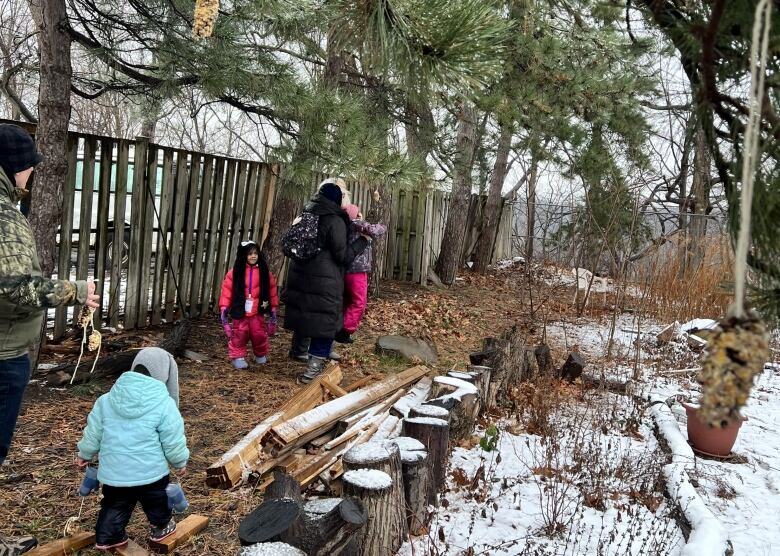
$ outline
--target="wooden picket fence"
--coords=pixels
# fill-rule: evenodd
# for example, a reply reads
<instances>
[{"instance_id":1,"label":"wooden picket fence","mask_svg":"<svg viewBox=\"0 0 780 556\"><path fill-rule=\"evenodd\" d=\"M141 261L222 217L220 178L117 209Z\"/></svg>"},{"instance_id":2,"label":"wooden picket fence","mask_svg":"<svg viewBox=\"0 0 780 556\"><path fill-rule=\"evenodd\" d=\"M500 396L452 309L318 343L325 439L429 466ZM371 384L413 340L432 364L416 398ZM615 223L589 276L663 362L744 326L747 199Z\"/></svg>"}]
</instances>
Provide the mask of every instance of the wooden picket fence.
<instances>
[{"instance_id":1,"label":"wooden picket fence","mask_svg":"<svg viewBox=\"0 0 780 556\"><path fill-rule=\"evenodd\" d=\"M68 141L68 170L64 185L62 222L58 234L58 252L55 275L69 280L94 278L103 303L95 317L108 326L130 329L174 321L184 310L197 317L216 307L222 282L240 240L252 238L261 243L267 235L280 172L279 165L217 156L154 144L143 138L131 140L71 132ZM386 252L381 270L383 277L427 284L428 268L434 266L439 252L450 199L444 192L400 189L393 192ZM511 256L511 212L505 209L494 251L494 260ZM375 188L363 182L347 182L353 201L367 215L372 203ZM56 340L66 333L69 322L77 318L80 307L53 310L53 334ZM484 198L474 195L471 204L466 248L473 247ZM313 175L313 185L325 176ZM36 126L23 125L34 135Z\"/></svg>"}]
</instances>

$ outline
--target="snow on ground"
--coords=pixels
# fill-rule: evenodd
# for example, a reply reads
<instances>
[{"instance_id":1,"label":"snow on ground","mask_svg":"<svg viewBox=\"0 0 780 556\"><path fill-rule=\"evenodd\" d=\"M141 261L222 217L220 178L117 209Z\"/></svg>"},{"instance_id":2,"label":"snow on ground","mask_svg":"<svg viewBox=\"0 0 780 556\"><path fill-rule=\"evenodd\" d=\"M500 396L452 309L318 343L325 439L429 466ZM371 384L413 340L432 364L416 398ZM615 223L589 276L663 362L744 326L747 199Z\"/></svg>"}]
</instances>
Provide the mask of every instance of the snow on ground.
<instances>
[{"instance_id":1,"label":"snow on ground","mask_svg":"<svg viewBox=\"0 0 780 556\"><path fill-rule=\"evenodd\" d=\"M652 490L660 471L663 457L650 429L646 426L633 436L619 430L633 413L611 394L599 394L581 404L567 407L551 419L552 430L546 438L523 431L519 424L510 420L501 423L499 440L495 451L485 452L478 446L471 449L455 448L451 457L448 490L430 528L430 535L405 544L399 554L403 556L438 554L507 554L582 555L677 554L684 541L663 497Z\"/></svg>"},{"instance_id":2,"label":"snow on ground","mask_svg":"<svg viewBox=\"0 0 780 556\"><path fill-rule=\"evenodd\" d=\"M605 356L610 338L612 338L612 357L626 356L635 350L635 343L637 339L655 335L663 328L658 324L647 319L639 319L630 313L617 316L613 327L612 320L606 317L599 322L591 318L583 317L566 322L560 321L548 323L546 329L548 342L558 345L568 350L576 347L585 355L598 358Z\"/></svg>"},{"instance_id":3,"label":"snow on ground","mask_svg":"<svg viewBox=\"0 0 780 556\"><path fill-rule=\"evenodd\" d=\"M736 555L764 556L780 554L780 529L777 525L777 517L780 513L780 432L777 427L780 422L780 374L775 365L768 365L764 372L757 380L751 397L743 413L748 419L741 429L732 453L737 456L728 462L696 457L692 477L698 481L698 492L727 531ZM659 385L656 391L664 396L680 393L690 395L695 389L688 388L686 384L679 384L675 392L674 384L669 381ZM684 411L676 410L675 414L683 434L687 437Z\"/></svg>"}]
</instances>

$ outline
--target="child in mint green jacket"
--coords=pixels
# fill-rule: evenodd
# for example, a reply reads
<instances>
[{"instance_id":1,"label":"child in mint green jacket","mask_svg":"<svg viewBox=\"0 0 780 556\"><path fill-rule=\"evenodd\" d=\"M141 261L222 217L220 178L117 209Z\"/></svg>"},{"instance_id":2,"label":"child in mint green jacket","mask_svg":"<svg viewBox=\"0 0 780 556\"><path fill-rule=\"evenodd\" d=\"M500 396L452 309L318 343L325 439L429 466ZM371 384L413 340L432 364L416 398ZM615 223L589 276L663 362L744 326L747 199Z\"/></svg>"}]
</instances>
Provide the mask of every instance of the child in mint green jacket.
<instances>
[{"instance_id":1,"label":"child in mint green jacket","mask_svg":"<svg viewBox=\"0 0 780 556\"><path fill-rule=\"evenodd\" d=\"M166 489L169 483L169 466L184 474L189 456L182 417L178 409L178 371L174 358L167 352L159 348L146 348L137 355L129 372L122 374L109 392L98 399L89 415L82 439L78 444L78 464L85 467L95 456L99 456L98 479L103 485L103 496L96 526L96 549L108 550L127 544L128 538L125 529L135 506L139 501L150 523L150 539L158 541L174 533L176 528L168 503Z\"/></svg>"}]
</instances>

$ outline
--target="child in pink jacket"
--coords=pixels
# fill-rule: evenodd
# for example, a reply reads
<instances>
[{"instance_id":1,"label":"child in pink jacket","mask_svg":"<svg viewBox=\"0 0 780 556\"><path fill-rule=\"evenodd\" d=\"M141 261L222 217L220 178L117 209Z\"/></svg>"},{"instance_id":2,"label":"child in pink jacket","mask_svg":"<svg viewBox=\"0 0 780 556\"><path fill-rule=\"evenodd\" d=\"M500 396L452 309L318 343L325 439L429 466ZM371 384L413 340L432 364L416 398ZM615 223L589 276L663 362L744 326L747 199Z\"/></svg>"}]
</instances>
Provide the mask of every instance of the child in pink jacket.
<instances>
[{"instance_id":1,"label":"child in pink jacket","mask_svg":"<svg viewBox=\"0 0 780 556\"><path fill-rule=\"evenodd\" d=\"M368 283L368 275L372 266L372 249L370 245L355 258L345 275L344 315L343 328L335 337L335 341L342 343L353 343L352 337L359 325L367 305ZM363 234L373 237L380 236L386 233L386 227L380 224L371 224L363 220L363 217L358 206L351 204L344 208L353 224L350 226L348 242L352 243Z\"/></svg>"},{"instance_id":2,"label":"child in pink jacket","mask_svg":"<svg viewBox=\"0 0 780 556\"><path fill-rule=\"evenodd\" d=\"M246 369L248 365L245 358L247 353L247 343L251 341L256 363L261 364L267 363L268 346L268 335L275 335L278 300L276 281L260 251L259 246L253 241L244 241L239 245L234 266L227 274L223 282L219 301L221 320L229 339L228 348L228 355L236 369ZM267 324L264 314L268 316Z\"/></svg>"}]
</instances>

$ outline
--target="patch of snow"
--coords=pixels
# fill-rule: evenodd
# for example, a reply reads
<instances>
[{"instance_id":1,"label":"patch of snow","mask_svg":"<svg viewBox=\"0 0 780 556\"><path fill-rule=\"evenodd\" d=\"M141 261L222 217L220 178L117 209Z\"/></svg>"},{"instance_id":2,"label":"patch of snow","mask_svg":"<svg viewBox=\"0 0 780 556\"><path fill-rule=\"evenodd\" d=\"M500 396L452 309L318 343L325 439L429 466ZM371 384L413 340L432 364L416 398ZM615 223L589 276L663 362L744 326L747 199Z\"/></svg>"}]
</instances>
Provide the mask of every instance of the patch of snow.
<instances>
[{"instance_id":1,"label":"patch of snow","mask_svg":"<svg viewBox=\"0 0 780 556\"><path fill-rule=\"evenodd\" d=\"M402 463L407 464L411 464L420 462L424 460L428 457L428 453L425 449L420 451L401 451L401 459Z\"/></svg>"},{"instance_id":2,"label":"patch of snow","mask_svg":"<svg viewBox=\"0 0 780 556\"><path fill-rule=\"evenodd\" d=\"M320 515L329 513L334 509L342 502L343 498L325 498L321 499L309 500L304 506L304 511L307 513Z\"/></svg>"},{"instance_id":3,"label":"patch of snow","mask_svg":"<svg viewBox=\"0 0 780 556\"><path fill-rule=\"evenodd\" d=\"M405 422L415 424L422 424L434 426L448 426L448 422L444 420L438 418L430 417L414 417L405 419Z\"/></svg>"},{"instance_id":4,"label":"patch of snow","mask_svg":"<svg viewBox=\"0 0 780 556\"><path fill-rule=\"evenodd\" d=\"M715 328L718 324L718 322L712 319L694 319L681 325L681 328L684 332L688 332L700 330L709 330Z\"/></svg>"},{"instance_id":5,"label":"patch of snow","mask_svg":"<svg viewBox=\"0 0 780 556\"><path fill-rule=\"evenodd\" d=\"M425 450L423 443L416 439L409 437L402 437L404 436L393 439L392 442L399 446L400 451L410 451Z\"/></svg>"},{"instance_id":6,"label":"patch of snow","mask_svg":"<svg viewBox=\"0 0 780 556\"><path fill-rule=\"evenodd\" d=\"M350 483L358 487L366 489L385 489L392 486L392 480L388 474L382 471L367 469L359 469L346 472L343 476L343 481Z\"/></svg>"},{"instance_id":7,"label":"patch of snow","mask_svg":"<svg viewBox=\"0 0 780 556\"><path fill-rule=\"evenodd\" d=\"M306 553L285 543L277 542L270 543L260 543L245 547L242 547L239 553L239 556L305 556Z\"/></svg>"},{"instance_id":8,"label":"patch of snow","mask_svg":"<svg viewBox=\"0 0 780 556\"><path fill-rule=\"evenodd\" d=\"M358 445L350 449L344 456L348 461L360 464L371 464L387 460L389 458L390 450L389 444L382 440L374 440Z\"/></svg>"},{"instance_id":9,"label":"patch of snow","mask_svg":"<svg viewBox=\"0 0 780 556\"><path fill-rule=\"evenodd\" d=\"M449 419L450 414L448 410L442 407L429 404L425 403L415 407L415 411L422 416L439 418L440 419Z\"/></svg>"},{"instance_id":10,"label":"patch of snow","mask_svg":"<svg viewBox=\"0 0 780 556\"><path fill-rule=\"evenodd\" d=\"M468 382L474 378L471 374L463 372L455 371L453 371L447 374L449 375L447 376Z\"/></svg>"},{"instance_id":11,"label":"patch of snow","mask_svg":"<svg viewBox=\"0 0 780 556\"><path fill-rule=\"evenodd\" d=\"M446 394L440 398L446 398L451 397L460 400L465 395L478 394L478 388L473 384L463 380L446 376L438 376L434 378L434 382L440 384L456 388L456 391L450 394Z\"/></svg>"}]
</instances>

